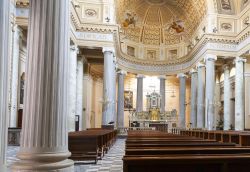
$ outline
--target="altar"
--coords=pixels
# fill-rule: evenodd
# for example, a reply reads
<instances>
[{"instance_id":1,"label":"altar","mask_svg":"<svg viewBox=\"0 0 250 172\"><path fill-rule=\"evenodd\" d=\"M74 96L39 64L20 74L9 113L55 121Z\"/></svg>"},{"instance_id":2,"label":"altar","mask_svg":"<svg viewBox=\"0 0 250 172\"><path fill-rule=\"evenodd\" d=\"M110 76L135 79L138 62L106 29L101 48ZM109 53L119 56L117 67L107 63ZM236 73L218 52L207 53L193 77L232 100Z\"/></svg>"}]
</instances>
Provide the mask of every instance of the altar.
<instances>
[{"instance_id":1,"label":"altar","mask_svg":"<svg viewBox=\"0 0 250 172\"><path fill-rule=\"evenodd\" d=\"M177 127L177 121L178 121L176 108L170 111L168 111L160 112L160 106L161 98L159 94L155 92L152 93L147 95L147 106L146 111L140 112L138 112L134 111L130 113L129 120L130 127L155 127L156 130L165 131L171 131L171 129Z\"/></svg>"}]
</instances>

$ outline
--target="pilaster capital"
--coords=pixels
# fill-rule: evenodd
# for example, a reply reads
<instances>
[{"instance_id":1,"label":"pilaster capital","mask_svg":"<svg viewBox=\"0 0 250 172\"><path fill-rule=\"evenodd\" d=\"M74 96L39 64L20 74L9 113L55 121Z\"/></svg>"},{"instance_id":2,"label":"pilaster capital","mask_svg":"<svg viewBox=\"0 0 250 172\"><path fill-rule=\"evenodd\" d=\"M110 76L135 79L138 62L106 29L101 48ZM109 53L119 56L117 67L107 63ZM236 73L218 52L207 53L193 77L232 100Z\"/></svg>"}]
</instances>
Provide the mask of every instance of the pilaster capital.
<instances>
[{"instance_id":1,"label":"pilaster capital","mask_svg":"<svg viewBox=\"0 0 250 172\"><path fill-rule=\"evenodd\" d=\"M73 51L77 51L75 52L79 53L79 49L77 45L70 45L70 50Z\"/></svg>"},{"instance_id":2,"label":"pilaster capital","mask_svg":"<svg viewBox=\"0 0 250 172\"><path fill-rule=\"evenodd\" d=\"M183 73L179 73L178 75L177 73L177 78L187 78L187 75Z\"/></svg>"},{"instance_id":3,"label":"pilaster capital","mask_svg":"<svg viewBox=\"0 0 250 172\"><path fill-rule=\"evenodd\" d=\"M236 57L234 61L234 63L236 63L241 62L246 63L247 59L240 57Z\"/></svg>"},{"instance_id":4,"label":"pilaster capital","mask_svg":"<svg viewBox=\"0 0 250 172\"><path fill-rule=\"evenodd\" d=\"M166 80L167 79L165 75L161 75L157 77L161 80L162 78L162 80Z\"/></svg>"},{"instance_id":5,"label":"pilaster capital","mask_svg":"<svg viewBox=\"0 0 250 172\"><path fill-rule=\"evenodd\" d=\"M196 69L201 68L206 66L204 64L199 62L198 64L197 62Z\"/></svg>"},{"instance_id":6,"label":"pilaster capital","mask_svg":"<svg viewBox=\"0 0 250 172\"><path fill-rule=\"evenodd\" d=\"M217 60L217 56L212 54L207 54L204 58L205 63L207 61L216 61Z\"/></svg>"},{"instance_id":7,"label":"pilaster capital","mask_svg":"<svg viewBox=\"0 0 250 172\"><path fill-rule=\"evenodd\" d=\"M144 78L146 77L142 74L137 74L136 78Z\"/></svg>"},{"instance_id":8,"label":"pilaster capital","mask_svg":"<svg viewBox=\"0 0 250 172\"><path fill-rule=\"evenodd\" d=\"M114 47L103 47L102 50L103 53L109 52L113 54L114 54L115 50Z\"/></svg>"},{"instance_id":9,"label":"pilaster capital","mask_svg":"<svg viewBox=\"0 0 250 172\"><path fill-rule=\"evenodd\" d=\"M21 38L22 40L23 36L23 29L18 26L19 25L15 25L14 24L13 29L12 31L17 35L16 38Z\"/></svg>"}]
</instances>

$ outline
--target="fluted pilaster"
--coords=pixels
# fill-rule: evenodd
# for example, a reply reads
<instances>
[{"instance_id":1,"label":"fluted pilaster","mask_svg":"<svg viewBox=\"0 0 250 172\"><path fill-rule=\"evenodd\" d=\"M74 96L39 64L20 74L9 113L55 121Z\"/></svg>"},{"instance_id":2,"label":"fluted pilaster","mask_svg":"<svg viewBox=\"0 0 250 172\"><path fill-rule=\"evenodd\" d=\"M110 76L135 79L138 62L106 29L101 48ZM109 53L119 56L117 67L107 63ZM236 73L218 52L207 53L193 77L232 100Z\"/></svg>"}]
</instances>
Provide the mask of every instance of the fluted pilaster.
<instances>
[{"instance_id":1,"label":"fluted pilaster","mask_svg":"<svg viewBox=\"0 0 250 172\"><path fill-rule=\"evenodd\" d=\"M230 91L231 93L230 86L230 70L228 65L225 65L224 68L224 115L223 120L224 118L224 124L223 129L225 130L229 130L230 128L231 123L232 125L232 120L230 116L231 113L230 110L231 112L230 103L231 105L230 100L231 102L230 97Z\"/></svg>"},{"instance_id":2,"label":"fluted pilaster","mask_svg":"<svg viewBox=\"0 0 250 172\"><path fill-rule=\"evenodd\" d=\"M14 34L13 35L13 39L12 58L12 62L11 66L12 70L11 77L11 104L10 109L11 107L10 116L10 127L17 127L17 119L18 101L18 88L19 74L18 76L19 68L19 57L20 49L22 41L22 29L20 28L16 25L13 30Z\"/></svg>"},{"instance_id":3,"label":"fluted pilaster","mask_svg":"<svg viewBox=\"0 0 250 172\"><path fill-rule=\"evenodd\" d=\"M71 45L70 48L69 66L69 86L68 93L69 91L68 98L69 109L68 124L68 131L75 131L75 123L76 109L77 89L76 91L77 83L77 59L78 49L77 45Z\"/></svg>"},{"instance_id":4,"label":"fluted pilaster","mask_svg":"<svg viewBox=\"0 0 250 172\"><path fill-rule=\"evenodd\" d=\"M185 103L186 99L186 78L187 76L185 74L181 73L182 74L178 74L178 76L176 77L178 77L180 81L179 98L179 127L186 128L186 107Z\"/></svg>"},{"instance_id":5,"label":"fluted pilaster","mask_svg":"<svg viewBox=\"0 0 250 172\"><path fill-rule=\"evenodd\" d=\"M84 66L84 62L82 57L78 57L77 60L77 73L76 94L77 92L76 99L76 115L79 115L79 130L82 130L82 126L83 112L83 76Z\"/></svg>"},{"instance_id":6,"label":"fluted pilaster","mask_svg":"<svg viewBox=\"0 0 250 172\"><path fill-rule=\"evenodd\" d=\"M246 61L247 60L239 57L236 57L235 62L235 71L236 69L235 78L235 130L240 131L240 130L244 130L245 123L244 118L245 120L245 112L244 89L244 64Z\"/></svg>"},{"instance_id":7,"label":"fluted pilaster","mask_svg":"<svg viewBox=\"0 0 250 172\"><path fill-rule=\"evenodd\" d=\"M67 159L70 155L68 148L67 121L68 109L68 92L69 42L69 0L32 0L30 2L28 46L28 51L26 75L27 76L26 83L24 101L24 108L23 125L21 136L21 145L20 150L17 155L20 160L12 166L12 171L24 172L39 171L73 171L73 161Z\"/></svg>"},{"instance_id":8,"label":"fluted pilaster","mask_svg":"<svg viewBox=\"0 0 250 172\"><path fill-rule=\"evenodd\" d=\"M8 0L1 0L0 3L0 168L1 170L5 170L6 162L6 156L7 138L8 116L7 118L8 110L8 61L9 51L8 53L9 47L9 40L8 36L9 30L9 11L10 1Z\"/></svg>"}]
</instances>

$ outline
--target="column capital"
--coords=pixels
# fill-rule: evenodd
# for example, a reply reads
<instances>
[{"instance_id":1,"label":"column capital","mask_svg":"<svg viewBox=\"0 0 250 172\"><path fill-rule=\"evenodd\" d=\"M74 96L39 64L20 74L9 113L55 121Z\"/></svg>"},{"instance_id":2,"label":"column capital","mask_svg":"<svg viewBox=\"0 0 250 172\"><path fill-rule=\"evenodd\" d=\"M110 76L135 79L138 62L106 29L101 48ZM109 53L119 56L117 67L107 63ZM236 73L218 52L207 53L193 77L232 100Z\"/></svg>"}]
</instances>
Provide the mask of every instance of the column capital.
<instances>
[{"instance_id":1,"label":"column capital","mask_svg":"<svg viewBox=\"0 0 250 172\"><path fill-rule=\"evenodd\" d=\"M18 33L19 38L21 38L22 40L23 36L23 29L18 26L19 25L14 25L14 26L12 31L16 33L17 35Z\"/></svg>"},{"instance_id":2,"label":"column capital","mask_svg":"<svg viewBox=\"0 0 250 172\"><path fill-rule=\"evenodd\" d=\"M177 73L177 78L187 78L187 75L183 73L179 73L178 75Z\"/></svg>"},{"instance_id":3,"label":"column capital","mask_svg":"<svg viewBox=\"0 0 250 172\"><path fill-rule=\"evenodd\" d=\"M123 75L127 75L127 71L123 70L120 70L116 73Z\"/></svg>"},{"instance_id":4,"label":"column capital","mask_svg":"<svg viewBox=\"0 0 250 172\"><path fill-rule=\"evenodd\" d=\"M205 67L205 64L204 64L200 62L199 61L196 65L196 69L200 68Z\"/></svg>"},{"instance_id":5,"label":"column capital","mask_svg":"<svg viewBox=\"0 0 250 172\"><path fill-rule=\"evenodd\" d=\"M193 68L189 71L190 76L191 75L198 72L197 71L197 70Z\"/></svg>"},{"instance_id":6,"label":"column capital","mask_svg":"<svg viewBox=\"0 0 250 172\"><path fill-rule=\"evenodd\" d=\"M247 59L240 57L236 57L234 61L236 63L241 62L246 63Z\"/></svg>"},{"instance_id":7,"label":"column capital","mask_svg":"<svg viewBox=\"0 0 250 172\"><path fill-rule=\"evenodd\" d=\"M216 61L217 60L217 56L212 54L208 54L204 57L204 61Z\"/></svg>"},{"instance_id":8,"label":"column capital","mask_svg":"<svg viewBox=\"0 0 250 172\"><path fill-rule=\"evenodd\" d=\"M113 55L115 51L114 47L103 47L102 50L103 53L108 52L113 53Z\"/></svg>"},{"instance_id":9,"label":"column capital","mask_svg":"<svg viewBox=\"0 0 250 172\"><path fill-rule=\"evenodd\" d=\"M161 75L157 77L160 79L162 79L166 80L167 79L165 75Z\"/></svg>"},{"instance_id":10,"label":"column capital","mask_svg":"<svg viewBox=\"0 0 250 172\"><path fill-rule=\"evenodd\" d=\"M137 74L136 78L145 78L145 75L141 74Z\"/></svg>"}]
</instances>

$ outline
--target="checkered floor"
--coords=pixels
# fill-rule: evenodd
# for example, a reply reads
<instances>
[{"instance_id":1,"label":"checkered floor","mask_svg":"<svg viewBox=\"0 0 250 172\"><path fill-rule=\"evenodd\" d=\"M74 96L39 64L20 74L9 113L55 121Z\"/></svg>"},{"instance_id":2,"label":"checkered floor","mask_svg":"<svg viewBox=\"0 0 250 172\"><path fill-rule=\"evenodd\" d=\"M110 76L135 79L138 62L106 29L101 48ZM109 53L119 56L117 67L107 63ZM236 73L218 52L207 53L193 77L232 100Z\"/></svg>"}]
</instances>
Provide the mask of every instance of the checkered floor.
<instances>
[{"instance_id":1,"label":"checkered floor","mask_svg":"<svg viewBox=\"0 0 250 172\"><path fill-rule=\"evenodd\" d=\"M75 172L99 172L97 171L104 172L122 172L123 170L123 165L122 158L125 152L125 139L117 139L117 141L116 142L108 152L102 159L103 160L98 160L97 164L85 164L87 165L79 164L75 164ZM16 157L16 153L18 152L19 148L19 147L10 146L8 147L7 156L7 162L9 167L13 162L14 162L18 160Z\"/></svg>"}]
</instances>

